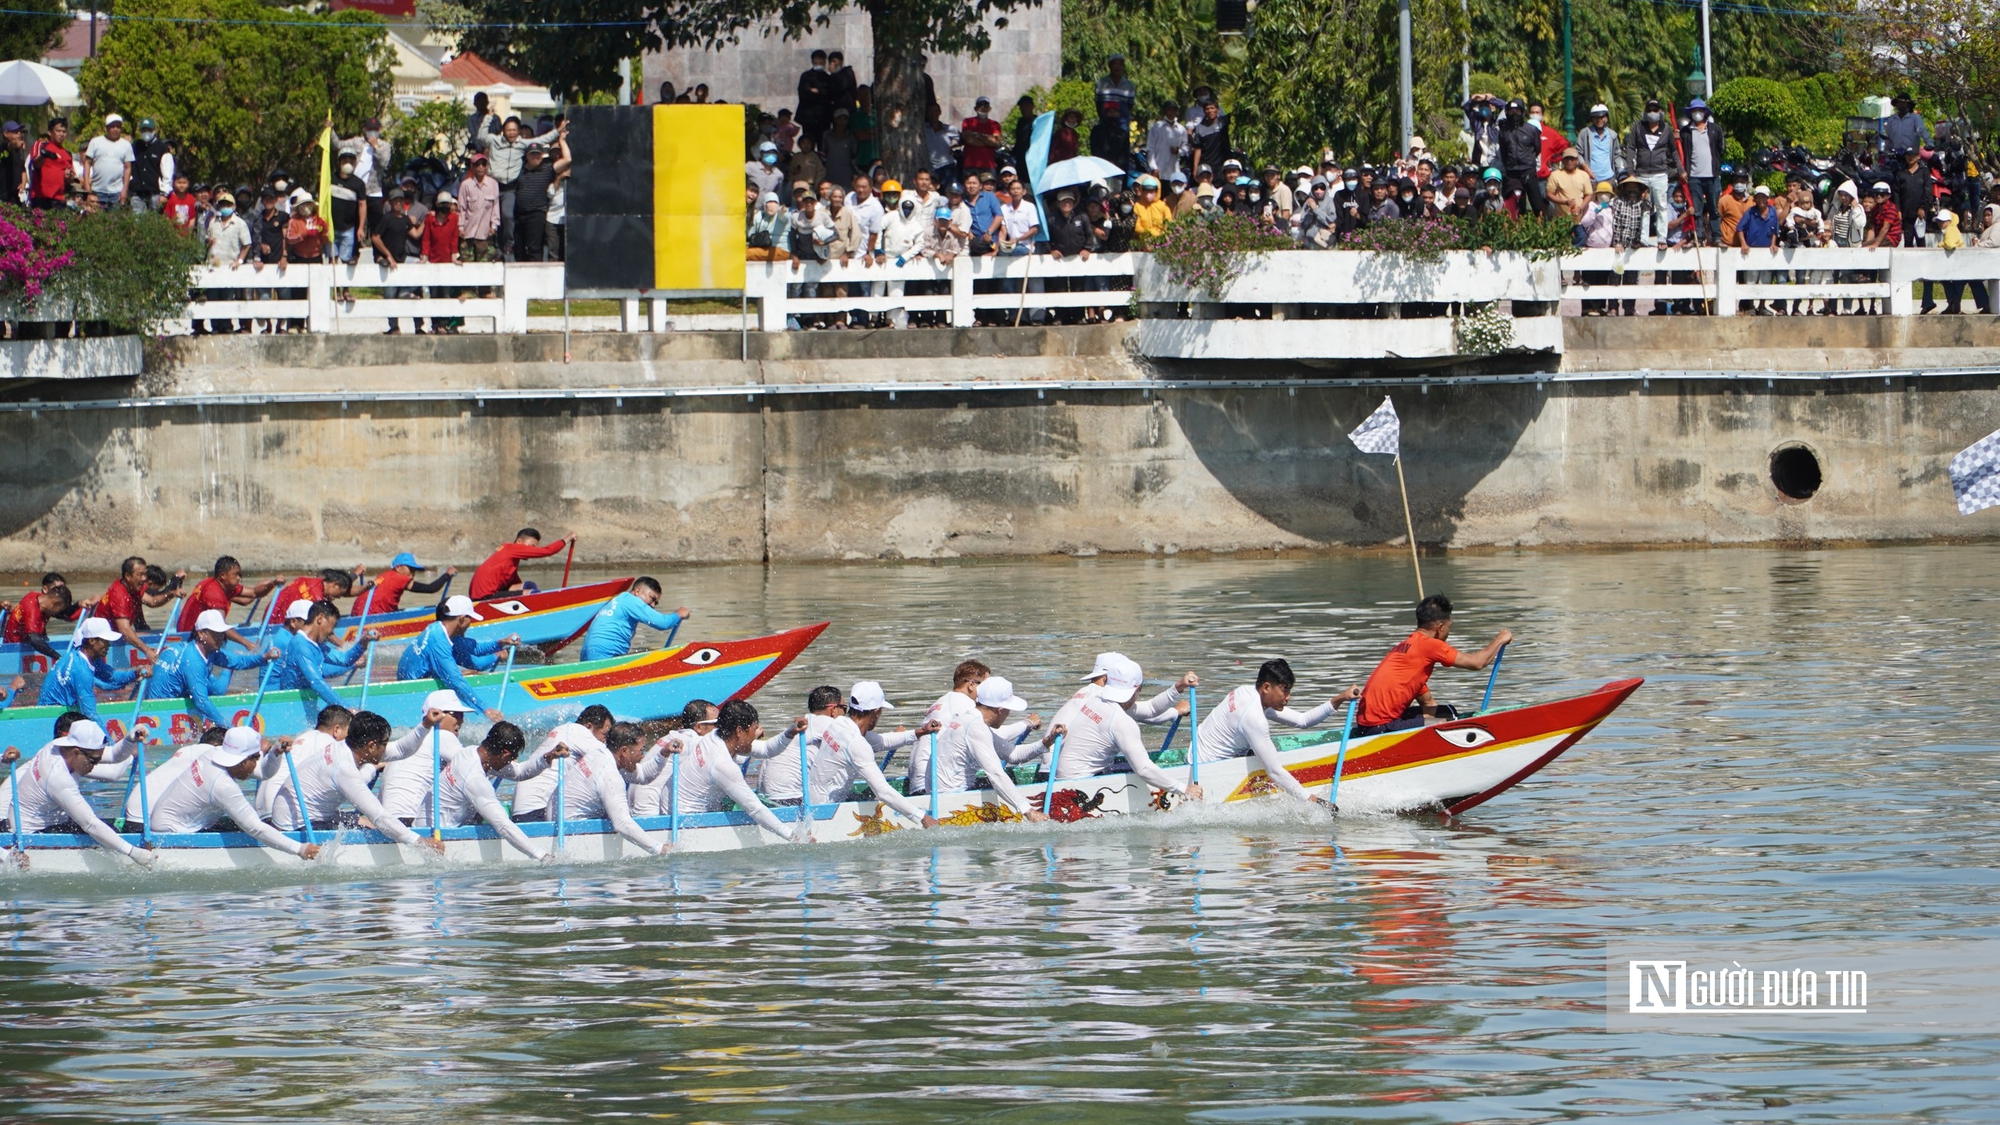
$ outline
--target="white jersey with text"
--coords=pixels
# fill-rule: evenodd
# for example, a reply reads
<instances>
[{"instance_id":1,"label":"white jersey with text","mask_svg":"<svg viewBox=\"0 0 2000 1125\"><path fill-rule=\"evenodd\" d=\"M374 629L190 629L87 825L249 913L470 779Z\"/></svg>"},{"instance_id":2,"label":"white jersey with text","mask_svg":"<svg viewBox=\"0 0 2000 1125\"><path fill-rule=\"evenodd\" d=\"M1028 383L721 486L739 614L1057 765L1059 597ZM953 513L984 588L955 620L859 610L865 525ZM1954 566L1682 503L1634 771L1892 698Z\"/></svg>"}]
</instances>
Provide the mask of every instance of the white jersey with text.
<instances>
[{"instance_id":1,"label":"white jersey with text","mask_svg":"<svg viewBox=\"0 0 2000 1125\"><path fill-rule=\"evenodd\" d=\"M1335 711L1330 701L1303 713L1288 709L1270 709L1263 706L1254 686L1242 686L1230 692L1220 704L1202 716L1197 739L1197 752L1201 762L1213 762L1254 754L1270 780L1288 795L1300 800L1310 799L1302 786L1279 761L1279 753L1272 740L1269 723L1276 720L1297 728L1309 727L1323 721Z\"/></svg>"}]
</instances>

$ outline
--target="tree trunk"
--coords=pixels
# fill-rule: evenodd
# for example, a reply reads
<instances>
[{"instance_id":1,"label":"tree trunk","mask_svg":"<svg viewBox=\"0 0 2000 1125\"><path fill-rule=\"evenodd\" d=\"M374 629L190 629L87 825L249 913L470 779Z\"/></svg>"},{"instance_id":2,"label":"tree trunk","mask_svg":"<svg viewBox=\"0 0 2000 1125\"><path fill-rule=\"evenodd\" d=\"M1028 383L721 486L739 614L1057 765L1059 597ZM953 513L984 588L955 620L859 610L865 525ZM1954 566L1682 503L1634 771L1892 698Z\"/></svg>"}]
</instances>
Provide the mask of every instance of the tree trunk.
<instances>
[{"instance_id":1,"label":"tree trunk","mask_svg":"<svg viewBox=\"0 0 2000 1125\"><path fill-rule=\"evenodd\" d=\"M922 31L906 13L898 13L895 4L878 2L868 4L874 47L874 73L873 104L882 159L890 177L909 185L917 171L929 168L922 130L927 114L925 71L926 57L918 45Z\"/></svg>"}]
</instances>

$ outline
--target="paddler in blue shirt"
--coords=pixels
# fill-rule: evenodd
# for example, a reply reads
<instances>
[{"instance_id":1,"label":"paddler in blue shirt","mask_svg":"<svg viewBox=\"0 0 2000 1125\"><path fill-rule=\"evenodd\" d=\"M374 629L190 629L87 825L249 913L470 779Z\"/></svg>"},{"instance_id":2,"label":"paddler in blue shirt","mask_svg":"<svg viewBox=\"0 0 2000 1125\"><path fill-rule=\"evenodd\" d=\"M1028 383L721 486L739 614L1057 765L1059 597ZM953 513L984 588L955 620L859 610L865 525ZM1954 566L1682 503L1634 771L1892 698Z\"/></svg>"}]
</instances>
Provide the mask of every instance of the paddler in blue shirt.
<instances>
[{"instance_id":1,"label":"paddler in blue shirt","mask_svg":"<svg viewBox=\"0 0 2000 1125\"><path fill-rule=\"evenodd\" d=\"M454 650L454 642L463 636L470 625L481 620L471 599L463 595L454 595L446 600L438 620L426 628L416 641L406 647L397 665L397 679L403 681L429 678L455 693L466 706L481 712L495 723L504 717L501 712L485 705L466 680L460 669Z\"/></svg>"},{"instance_id":2,"label":"paddler in blue shirt","mask_svg":"<svg viewBox=\"0 0 2000 1125\"><path fill-rule=\"evenodd\" d=\"M331 600L308 602L300 599L287 609L287 626L300 622L295 631L278 639L275 645L283 652L282 661L274 671L271 686L280 690L307 690L328 705L346 705L325 680L325 675L346 673L359 662L369 643L380 635L371 629L347 649L337 649L327 643L338 626L340 611Z\"/></svg>"},{"instance_id":3,"label":"paddler in blue shirt","mask_svg":"<svg viewBox=\"0 0 2000 1125\"><path fill-rule=\"evenodd\" d=\"M115 690L134 683L140 675L131 669L113 670L105 659L111 644L118 636L107 619L92 616L84 619L78 627L76 643L51 669L42 683L38 703L43 706L56 706L76 712L97 723L96 691Z\"/></svg>"},{"instance_id":4,"label":"paddler in blue shirt","mask_svg":"<svg viewBox=\"0 0 2000 1125\"><path fill-rule=\"evenodd\" d=\"M582 645L581 660L588 661L628 655L637 626L643 624L663 632L670 632L692 615L689 607L680 607L670 614L657 609L663 592L658 582L650 577L639 577L629 591L612 598L592 620Z\"/></svg>"},{"instance_id":5,"label":"paddler in blue shirt","mask_svg":"<svg viewBox=\"0 0 2000 1125\"><path fill-rule=\"evenodd\" d=\"M189 712L208 725L224 727L231 725L210 702L211 695L227 693L232 672L261 668L267 661L280 659L284 651L274 646L264 654L231 651L225 646L233 630L221 611L208 609L197 616L192 637L163 651L156 662L148 691L149 698L184 701Z\"/></svg>"}]
</instances>

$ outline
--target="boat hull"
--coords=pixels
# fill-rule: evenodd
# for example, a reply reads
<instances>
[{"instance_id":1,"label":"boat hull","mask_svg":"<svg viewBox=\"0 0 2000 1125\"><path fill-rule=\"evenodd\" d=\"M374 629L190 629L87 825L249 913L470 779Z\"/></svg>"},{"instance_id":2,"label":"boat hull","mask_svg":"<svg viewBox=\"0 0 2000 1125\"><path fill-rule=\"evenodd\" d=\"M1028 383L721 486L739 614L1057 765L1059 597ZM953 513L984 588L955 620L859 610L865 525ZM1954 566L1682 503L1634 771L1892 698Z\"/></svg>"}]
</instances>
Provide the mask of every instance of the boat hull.
<instances>
[{"instance_id":1,"label":"boat hull","mask_svg":"<svg viewBox=\"0 0 2000 1125\"><path fill-rule=\"evenodd\" d=\"M568 719L589 703L603 704L621 719L641 719L676 714L693 698L717 702L749 696L791 661L827 627L823 623L761 638L684 644L674 648L588 662L515 669L503 710L509 718L531 731ZM99 714L113 738L134 730L149 744L183 745L198 738L195 720L179 700L147 700L136 712L130 700L100 704ZM423 698L440 684L430 678L366 685L365 708L384 716L393 727L409 727L421 721ZM319 708L318 698L300 690L266 691L254 725L261 730L287 735L308 729ZM0 710L0 745L33 748L47 741L61 708L38 706ZM216 709L234 725L251 721L254 691L211 697ZM497 702L503 671L468 675L467 680L489 706ZM354 710L364 709L364 688L358 684L334 687L342 702Z\"/></svg>"},{"instance_id":2,"label":"boat hull","mask_svg":"<svg viewBox=\"0 0 2000 1125\"><path fill-rule=\"evenodd\" d=\"M476 603L482 620L467 631L475 641L498 640L517 633L525 644L540 646L552 654L581 636L604 603L629 589L634 579L626 578L511 597L496 598ZM436 617L436 605L424 605L368 618L368 629L379 632L384 644L404 644L416 638ZM48 659L23 644L0 644L0 678L47 673ZM106 659L113 668L133 667L133 650L121 639L110 646ZM353 643L362 621L359 616L342 617L335 634L335 642L342 646ZM235 623L247 637L262 624L261 620ZM51 639L59 652L66 648L67 635ZM159 632L144 634L148 644L159 645ZM142 667L148 663L142 655L137 663Z\"/></svg>"},{"instance_id":3,"label":"boat hull","mask_svg":"<svg viewBox=\"0 0 2000 1125\"><path fill-rule=\"evenodd\" d=\"M1436 727L1351 740L1341 774L1339 801L1343 813L1464 812L1498 795L1544 767L1597 726L1644 681L1634 679L1611 683L1586 695L1505 711L1488 712ZM326 847L312 869L370 871L399 866L475 866L534 862L483 826L445 830L442 858L358 828L318 840ZM204 833L154 838L157 871L192 871L304 869L308 862L264 848L244 834ZM745 813L721 812L637 818L654 847L671 842L676 852L732 851L786 842L755 824ZM841 842L911 828L871 800L772 810L782 822L792 823L809 814L815 842ZM29 836L24 840L31 874L133 873L132 865L77 836ZM1332 731L1281 738L1282 761L1318 796L1330 790L1340 735ZM1251 757L1201 764L1200 775L1208 800L1235 803L1268 797L1275 792ZM564 824L561 857L565 862L605 862L640 858L646 854L598 820ZM1131 774L1060 780L1056 786L1100 801L1099 814L1136 813L1152 808L1157 793ZM1005 812L990 789L937 795L936 812L943 818ZM557 826L540 822L519 827L541 847L554 848ZM1022 785L1023 792L1040 801L1044 784ZM1469 730L1493 736L1489 742L1455 733ZM1169 775L1185 781L1187 766L1168 768Z\"/></svg>"}]
</instances>

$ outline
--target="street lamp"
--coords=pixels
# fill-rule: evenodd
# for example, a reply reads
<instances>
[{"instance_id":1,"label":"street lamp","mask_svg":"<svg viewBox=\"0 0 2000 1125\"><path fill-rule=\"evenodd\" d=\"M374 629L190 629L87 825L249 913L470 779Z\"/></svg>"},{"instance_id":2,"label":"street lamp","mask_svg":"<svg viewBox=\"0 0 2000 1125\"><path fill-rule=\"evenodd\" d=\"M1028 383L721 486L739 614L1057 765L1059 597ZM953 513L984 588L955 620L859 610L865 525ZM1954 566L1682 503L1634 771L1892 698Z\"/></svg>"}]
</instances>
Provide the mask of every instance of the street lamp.
<instances>
[{"instance_id":1,"label":"street lamp","mask_svg":"<svg viewBox=\"0 0 2000 1125\"><path fill-rule=\"evenodd\" d=\"M1685 86L1689 97L1705 97L1707 90L1707 77L1705 71L1699 65L1686 77Z\"/></svg>"}]
</instances>

